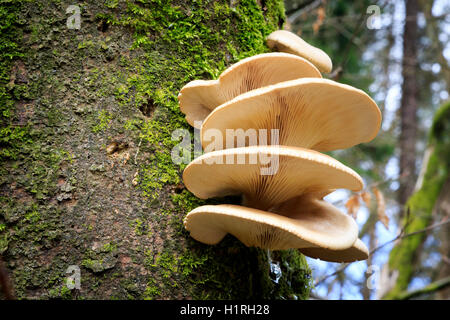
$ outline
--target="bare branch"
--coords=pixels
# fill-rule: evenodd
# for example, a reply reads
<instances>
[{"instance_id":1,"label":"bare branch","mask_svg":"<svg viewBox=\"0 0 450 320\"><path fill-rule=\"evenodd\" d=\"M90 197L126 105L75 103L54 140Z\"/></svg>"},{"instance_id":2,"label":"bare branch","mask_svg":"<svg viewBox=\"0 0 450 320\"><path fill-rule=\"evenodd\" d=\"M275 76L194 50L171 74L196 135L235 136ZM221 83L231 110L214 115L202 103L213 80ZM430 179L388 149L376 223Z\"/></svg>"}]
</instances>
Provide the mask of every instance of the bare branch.
<instances>
[{"instance_id":1,"label":"bare branch","mask_svg":"<svg viewBox=\"0 0 450 320\"><path fill-rule=\"evenodd\" d=\"M409 207L407 213L406 220L404 225L398 235L394 238L386 242L372 250L368 255L373 255L374 253L388 244L393 242L397 240L412 236L420 233L427 232L445 225L450 223L450 218L443 221L427 227L423 229L413 232L407 234L403 233L411 221L410 220ZM321 278L320 280L316 281L315 286L319 285L327 279L340 273L346 269L351 263L345 263L338 269L332 273Z\"/></svg>"},{"instance_id":2,"label":"bare branch","mask_svg":"<svg viewBox=\"0 0 450 320\"><path fill-rule=\"evenodd\" d=\"M441 222L430 226L420 230L406 234L399 234L398 236L391 240L379 246L369 253L371 254L371 255L380 249L388 244L393 242L397 240L412 236L417 234L424 233L450 223L450 219L447 219Z\"/></svg>"},{"instance_id":3,"label":"bare branch","mask_svg":"<svg viewBox=\"0 0 450 320\"><path fill-rule=\"evenodd\" d=\"M305 13L309 12L313 10L322 4L322 0L314 0L299 8L296 8L295 11L287 13L288 19L290 23L294 23L299 17Z\"/></svg>"}]
</instances>

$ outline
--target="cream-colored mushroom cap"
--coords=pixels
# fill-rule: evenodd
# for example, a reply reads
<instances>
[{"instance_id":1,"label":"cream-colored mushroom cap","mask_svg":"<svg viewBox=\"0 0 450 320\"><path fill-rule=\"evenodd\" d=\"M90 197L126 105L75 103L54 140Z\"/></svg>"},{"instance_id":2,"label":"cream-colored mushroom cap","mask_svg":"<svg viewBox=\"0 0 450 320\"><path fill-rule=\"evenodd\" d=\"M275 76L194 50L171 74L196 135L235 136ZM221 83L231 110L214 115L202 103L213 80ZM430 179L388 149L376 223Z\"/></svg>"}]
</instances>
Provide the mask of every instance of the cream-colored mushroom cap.
<instances>
[{"instance_id":1,"label":"cream-colored mushroom cap","mask_svg":"<svg viewBox=\"0 0 450 320\"><path fill-rule=\"evenodd\" d=\"M306 59L313 63L321 72L329 73L332 69L332 62L329 56L325 52L318 48L313 46L306 42L299 36L289 31L283 30L278 30L273 32L267 37L266 42L269 48L278 51L285 52L297 55Z\"/></svg>"},{"instance_id":2,"label":"cream-colored mushroom cap","mask_svg":"<svg viewBox=\"0 0 450 320\"><path fill-rule=\"evenodd\" d=\"M210 152L195 159L187 166L183 173L184 186L198 197L202 199L240 194L244 194L244 205L264 210L297 196L307 193L317 193L342 188L358 191L362 189L363 183L361 177L355 172L338 161L324 154L309 149L283 146L251 146L253 147L236 148Z\"/></svg>"},{"instance_id":3,"label":"cream-colored mushroom cap","mask_svg":"<svg viewBox=\"0 0 450 320\"><path fill-rule=\"evenodd\" d=\"M254 89L284 81L305 77L314 77L321 78L321 74L314 65L302 58L288 53L267 53L254 56L244 59L225 70L217 80L195 80L190 82L181 89L178 96L180 109L186 116L187 122L193 126L195 121L203 121L210 112L215 108L241 94Z\"/></svg>"},{"instance_id":4,"label":"cream-colored mushroom cap","mask_svg":"<svg viewBox=\"0 0 450 320\"><path fill-rule=\"evenodd\" d=\"M241 95L216 108L205 120L201 128L202 143L204 148L212 140L214 129L220 131L222 139L221 145L225 148L240 147L261 144L261 138L266 138L267 144L276 144L310 148L315 150L326 151L347 148L374 139L381 127L381 113L375 101L363 91L350 86L326 79L310 78L305 78L283 82L251 91ZM279 138L272 143L271 129L278 130Z\"/></svg>"},{"instance_id":5,"label":"cream-colored mushroom cap","mask_svg":"<svg viewBox=\"0 0 450 320\"><path fill-rule=\"evenodd\" d=\"M232 234L247 246L275 250L282 250L292 248L317 247L338 250L350 247L357 237L357 226L353 219L337 210L325 210L318 208L313 212L304 211L294 219L269 212L236 205L206 205L194 209L185 217L184 225L194 239L207 244L216 244L222 240L228 232Z\"/></svg>"},{"instance_id":6,"label":"cream-colored mushroom cap","mask_svg":"<svg viewBox=\"0 0 450 320\"><path fill-rule=\"evenodd\" d=\"M367 259L369 255L368 249L364 243L358 238L353 245L349 248L340 250L333 250L319 247L315 247L305 248L299 249L301 253L307 256L325 261L332 262L346 263L358 261Z\"/></svg>"}]
</instances>

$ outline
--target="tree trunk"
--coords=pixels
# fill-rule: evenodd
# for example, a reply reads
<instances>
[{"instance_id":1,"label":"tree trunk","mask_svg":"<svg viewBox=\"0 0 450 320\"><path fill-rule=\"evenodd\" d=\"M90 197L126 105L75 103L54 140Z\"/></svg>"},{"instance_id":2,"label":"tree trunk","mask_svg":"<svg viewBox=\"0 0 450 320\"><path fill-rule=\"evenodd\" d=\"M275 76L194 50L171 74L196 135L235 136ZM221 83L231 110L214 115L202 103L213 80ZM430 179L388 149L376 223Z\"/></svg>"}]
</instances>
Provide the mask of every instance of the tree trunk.
<instances>
[{"instance_id":1,"label":"tree trunk","mask_svg":"<svg viewBox=\"0 0 450 320\"><path fill-rule=\"evenodd\" d=\"M420 249L427 238L427 233L420 231L428 227L433 220L442 221L442 219L448 219L448 202L442 199L448 199L449 190L448 183L450 176L450 140L447 135L450 129L450 103L447 103L438 110L434 118L430 133L428 144L428 150L430 150L430 155L424 164L425 168L423 177L419 186L419 190L412 195L406 204L410 210L410 215L409 220L404 230L404 234L408 234L417 232L417 234L401 239L396 243L389 256L389 271L398 271L398 276L391 290L385 295L385 299L395 298L400 296L407 290L410 283L416 273L416 266L421 254ZM434 235L440 235L445 234L446 240L442 239L443 250L448 244L448 228L443 226L441 230L436 230ZM439 278L447 276L448 269L443 261L440 271ZM442 260L445 260L446 256L449 252L442 251Z\"/></svg>"},{"instance_id":2,"label":"tree trunk","mask_svg":"<svg viewBox=\"0 0 450 320\"><path fill-rule=\"evenodd\" d=\"M439 38L441 31L439 26L439 22L437 18L433 16L432 11L433 6L436 1L424 0L420 0L419 3L422 10L425 16L426 20L427 35L431 40L434 46L436 46L436 60L439 64L441 68L441 78L446 84L446 90L449 91L450 89L450 64L444 54L445 50L445 46Z\"/></svg>"},{"instance_id":3,"label":"tree trunk","mask_svg":"<svg viewBox=\"0 0 450 320\"><path fill-rule=\"evenodd\" d=\"M149 299L208 298L212 299L281 298L307 298L310 287L310 271L303 256L294 250L274 252L270 261L280 262L282 276L277 283L272 281L267 251L246 247L230 235L217 246L207 246L193 240L183 226L183 217L192 209L207 202L195 198L181 183L182 168L171 161L171 149L180 142L172 140L172 132L180 127L192 131L179 110L177 96L180 88L190 80L216 78L226 67L242 58L267 51L263 38L284 23L283 1L242 0L238 1L110 1L84 2L79 4L80 24L77 29L77 9L68 2L38 0L33 2L19 1L1 4L1 98L2 110L0 192L0 250L18 298ZM220 203L231 203L237 199L225 199Z\"/></svg>"},{"instance_id":4,"label":"tree trunk","mask_svg":"<svg viewBox=\"0 0 450 320\"><path fill-rule=\"evenodd\" d=\"M406 12L406 18L404 26L403 45L402 78L403 76L402 93L400 112L401 129L399 145L400 149L400 175L399 204L404 205L414 189L415 181L415 168L416 150L415 150L417 130L417 83L416 79L417 63L417 23L418 5L417 0L405 0Z\"/></svg>"},{"instance_id":5,"label":"tree trunk","mask_svg":"<svg viewBox=\"0 0 450 320\"><path fill-rule=\"evenodd\" d=\"M448 226L447 228L442 228L439 230L440 250L441 258L443 262L439 266L436 278L432 280L438 281L445 278L450 278L450 234ZM450 176L449 176L441 190L440 195L437 201L435 206L436 210L435 211L438 219L450 219ZM450 286L447 287L438 291L436 297L443 300L450 300Z\"/></svg>"}]
</instances>

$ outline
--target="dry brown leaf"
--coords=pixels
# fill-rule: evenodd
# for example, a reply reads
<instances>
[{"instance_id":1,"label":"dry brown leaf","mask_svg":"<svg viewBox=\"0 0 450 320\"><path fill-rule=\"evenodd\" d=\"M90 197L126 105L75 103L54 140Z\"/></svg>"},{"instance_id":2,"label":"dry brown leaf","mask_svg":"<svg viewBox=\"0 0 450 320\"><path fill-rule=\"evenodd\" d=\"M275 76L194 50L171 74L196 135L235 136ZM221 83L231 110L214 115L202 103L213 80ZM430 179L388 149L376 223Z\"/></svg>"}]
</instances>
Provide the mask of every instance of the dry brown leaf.
<instances>
[{"instance_id":1,"label":"dry brown leaf","mask_svg":"<svg viewBox=\"0 0 450 320\"><path fill-rule=\"evenodd\" d=\"M348 199L345 205L345 206L347 209L349 215L356 219L357 212L360 206L359 197L357 194L355 194Z\"/></svg>"},{"instance_id":2,"label":"dry brown leaf","mask_svg":"<svg viewBox=\"0 0 450 320\"><path fill-rule=\"evenodd\" d=\"M313 27L314 34L318 34L316 33L318 32L320 27L321 27L326 16L325 10L323 7L319 7L317 10L317 18L312 27Z\"/></svg>"},{"instance_id":3,"label":"dry brown leaf","mask_svg":"<svg viewBox=\"0 0 450 320\"><path fill-rule=\"evenodd\" d=\"M321 24L323 24L323 22L326 16L326 14L325 10L323 6L322 6L318 8L317 13L317 20L320 21Z\"/></svg>"},{"instance_id":4,"label":"dry brown leaf","mask_svg":"<svg viewBox=\"0 0 450 320\"><path fill-rule=\"evenodd\" d=\"M365 204L367 208L370 208L371 200L371 194L369 192L365 191L364 191L360 193L360 195Z\"/></svg>"},{"instance_id":5,"label":"dry brown leaf","mask_svg":"<svg viewBox=\"0 0 450 320\"><path fill-rule=\"evenodd\" d=\"M389 218L386 214L385 209L385 201L383 193L377 188L373 186L372 190L375 196L377 204L377 212L378 218L383 224L386 228L387 229L389 229Z\"/></svg>"}]
</instances>

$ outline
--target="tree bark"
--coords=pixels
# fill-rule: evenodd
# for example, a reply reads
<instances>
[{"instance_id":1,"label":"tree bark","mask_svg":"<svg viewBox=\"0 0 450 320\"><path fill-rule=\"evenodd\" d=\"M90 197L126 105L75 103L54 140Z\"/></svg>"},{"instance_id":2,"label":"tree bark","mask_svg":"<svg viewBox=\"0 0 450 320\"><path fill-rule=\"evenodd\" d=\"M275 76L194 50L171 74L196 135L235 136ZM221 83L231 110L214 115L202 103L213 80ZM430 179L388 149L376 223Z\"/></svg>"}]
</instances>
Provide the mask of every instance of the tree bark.
<instances>
[{"instance_id":1,"label":"tree bark","mask_svg":"<svg viewBox=\"0 0 450 320\"><path fill-rule=\"evenodd\" d=\"M177 96L181 87L191 80L216 78L226 67L245 57L268 51L263 39L285 21L282 0L261 3L255 0L227 1L100 1L79 3L80 28L76 28L77 11L73 8L66 13L71 2L38 0L1 3L2 46L1 68L2 128L0 138L0 249L18 298L117 299L188 299L307 298L310 288L310 271L303 256L295 250L273 252L270 260L281 263L282 276L276 284L271 278L269 260L265 251L246 247L230 235L217 246L207 246L193 240L183 226L183 218L192 209L207 202L199 200L183 187L181 175L183 167L171 162L171 149L180 142L171 139L175 129L192 130L179 110ZM220 203L234 203L237 199L223 199Z\"/></svg>"},{"instance_id":2,"label":"tree bark","mask_svg":"<svg viewBox=\"0 0 450 320\"><path fill-rule=\"evenodd\" d=\"M448 61L444 55L445 50L444 45L439 38L439 34L441 33L441 29L439 27L439 22L437 18L433 16L432 11L433 6L435 1L431 1L421 0L420 3L421 8L425 15L426 21L427 34L436 48L436 59L441 67L442 80L445 81L447 91L450 90L450 65Z\"/></svg>"},{"instance_id":3,"label":"tree bark","mask_svg":"<svg viewBox=\"0 0 450 320\"><path fill-rule=\"evenodd\" d=\"M399 145L400 151L400 176L399 203L403 206L412 193L414 189L416 173L415 174L416 163L415 165L416 155L417 115L417 83L416 79L417 63L417 23L418 5L417 0L405 0L406 14L406 18L404 26L403 45L402 75L403 79L402 90L402 95L400 109L400 116L401 128Z\"/></svg>"},{"instance_id":4,"label":"tree bark","mask_svg":"<svg viewBox=\"0 0 450 320\"><path fill-rule=\"evenodd\" d=\"M440 247L440 251L442 262L439 267L437 274L437 279L450 278L450 258L449 254L450 250L450 235L449 228L442 228L439 232ZM436 208L435 213L438 219L450 219L450 177L448 177L447 180L441 190L440 195L436 203ZM438 291L436 295L437 298L443 300L450 300L450 285L445 288Z\"/></svg>"}]
</instances>

